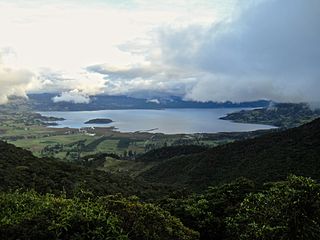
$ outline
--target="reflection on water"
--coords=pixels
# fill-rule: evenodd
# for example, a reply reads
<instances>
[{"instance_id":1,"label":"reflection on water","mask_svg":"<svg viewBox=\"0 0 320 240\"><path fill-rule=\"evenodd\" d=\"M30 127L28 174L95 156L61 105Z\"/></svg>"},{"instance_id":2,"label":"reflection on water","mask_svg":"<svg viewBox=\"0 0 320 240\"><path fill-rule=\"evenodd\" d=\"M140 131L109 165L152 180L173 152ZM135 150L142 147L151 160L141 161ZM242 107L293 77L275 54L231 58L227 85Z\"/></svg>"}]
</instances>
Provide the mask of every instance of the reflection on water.
<instances>
[{"instance_id":1,"label":"reflection on water","mask_svg":"<svg viewBox=\"0 0 320 240\"><path fill-rule=\"evenodd\" d=\"M148 131L153 132L159 132L168 134L185 133L206 133L251 131L261 129L270 129L275 127L265 125L253 124L247 124L235 123L228 121L218 119L230 112L240 111L242 109L222 108L220 109L175 109L153 110L112 110L90 111L80 111L76 112L72 111L66 112L39 112L43 115L48 116L61 117L67 120L59 122L59 125L54 127L67 127L76 128L96 126L105 127L115 127L122 132ZM114 122L107 124L83 124L87 121L96 118L111 118Z\"/></svg>"}]
</instances>

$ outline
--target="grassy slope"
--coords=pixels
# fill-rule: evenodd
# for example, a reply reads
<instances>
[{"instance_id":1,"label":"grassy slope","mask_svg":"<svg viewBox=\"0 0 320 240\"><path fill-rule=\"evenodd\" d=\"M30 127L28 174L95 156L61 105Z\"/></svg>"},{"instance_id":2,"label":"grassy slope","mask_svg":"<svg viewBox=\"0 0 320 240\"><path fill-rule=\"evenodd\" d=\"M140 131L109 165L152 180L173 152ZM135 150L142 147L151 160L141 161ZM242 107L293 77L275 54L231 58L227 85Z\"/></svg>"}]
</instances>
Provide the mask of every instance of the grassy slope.
<instances>
[{"instance_id":1,"label":"grassy slope","mask_svg":"<svg viewBox=\"0 0 320 240\"><path fill-rule=\"evenodd\" d=\"M232 143L220 146L201 153L175 157L164 161L160 164L141 174L140 176L149 181L160 182L170 184L186 185L195 189L200 189L212 184L230 181L238 177L243 176L254 180L259 183L284 179L290 173L311 177L317 180L320 179L320 118L310 123L297 128L290 129L282 132L269 134L253 139Z\"/></svg>"}]
</instances>

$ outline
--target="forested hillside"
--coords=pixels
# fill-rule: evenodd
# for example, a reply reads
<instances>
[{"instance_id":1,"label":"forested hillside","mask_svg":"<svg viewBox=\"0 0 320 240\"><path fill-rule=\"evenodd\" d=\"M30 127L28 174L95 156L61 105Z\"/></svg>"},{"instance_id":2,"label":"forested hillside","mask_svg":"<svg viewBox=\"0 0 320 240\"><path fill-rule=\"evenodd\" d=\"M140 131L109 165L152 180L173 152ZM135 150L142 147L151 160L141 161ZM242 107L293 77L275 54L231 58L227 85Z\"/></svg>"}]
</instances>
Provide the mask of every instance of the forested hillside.
<instances>
[{"instance_id":1,"label":"forested hillside","mask_svg":"<svg viewBox=\"0 0 320 240\"><path fill-rule=\"evenodd\" d=\"M195 190L206 188L209 185L230 181L240 177L246 177L261 183L271 181L283 180L291 173L299 175L311 177L315 179L320 179L320 118L310 123L297 128L290 129L285 131L268 134L255 138L223 145L213 148L201 153L173 157L164 161L140 175L148 181L180 185L193 188ZM149 159L152 160L152 155Z\"/></svg>"}]
</instances>

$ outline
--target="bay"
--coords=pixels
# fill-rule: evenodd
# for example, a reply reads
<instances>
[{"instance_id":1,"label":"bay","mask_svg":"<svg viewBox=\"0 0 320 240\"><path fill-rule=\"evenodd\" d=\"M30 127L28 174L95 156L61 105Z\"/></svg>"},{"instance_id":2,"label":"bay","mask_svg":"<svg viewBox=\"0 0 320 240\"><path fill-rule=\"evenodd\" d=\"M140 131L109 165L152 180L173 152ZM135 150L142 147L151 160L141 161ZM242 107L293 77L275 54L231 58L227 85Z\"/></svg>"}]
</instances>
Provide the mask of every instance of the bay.
<instances>
[{"instance_id":1,"label":"bay","mask_svg":"<svg viewBox=\"0 0 320 240\"><path fill-rule=\"evenodd\" d=\"M111 110L89 111L80 111L38 112L45 116L50 116L64 118L64 121L57 121L58 125L53 127L68 127L72 128L93 127L115 127L118 131L125 132L147 131L155 133L175 134L182 133L205 133L228 132L238 132L251 131L265 129L271 129L277 127L266 125L237 123L219 119L221 117L229 113L242 110L244 108L221 108L217 109L174 109L152 110L139 109L131 110ZM96 118L108 118L115 121L109 124L83 124L87 121Z\"/></svg>"}]
</instances>

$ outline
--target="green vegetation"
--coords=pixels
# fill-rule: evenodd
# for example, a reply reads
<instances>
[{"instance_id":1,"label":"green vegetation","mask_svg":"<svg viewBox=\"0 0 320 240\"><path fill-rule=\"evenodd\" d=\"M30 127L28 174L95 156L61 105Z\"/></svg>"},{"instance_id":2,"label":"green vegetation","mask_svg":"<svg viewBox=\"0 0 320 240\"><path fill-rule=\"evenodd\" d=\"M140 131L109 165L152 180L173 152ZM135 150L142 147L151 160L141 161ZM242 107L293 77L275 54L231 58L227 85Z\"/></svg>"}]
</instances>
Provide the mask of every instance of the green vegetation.
<instances>
[{"instance_id":1,"label":"green vegetation","mask_svg":"<svg viewBox=\"0 0 320 240\"><path fill-rule=\"evenodd\" d=\"M207 147L199 145L189 145L188 147L184 146L175 146L165 147L157 149L152 150L142 155L137 158L138 161L158 161L162 160L169 159L176 156L186 155L198 153L203 152L208 149Z\"/></svg>"},{"instance_id":2,"label":"green vegetation","mask_svg":"<svg viewBox=\"0 0 320 240\"><path fill-rule=\"evenodd\" d=\"M42 196L34 192L27 192L23 193L16 192L12 193L0 193L0 204L1 208L0 215L0 233L1 239L93 239L128 239L121 229L119 219L104 208L103 205L92 201L90 199L83 201L79 199L67 199L63 197L56 197L52 195L46 195Z\"/></svg>"},{"instance_id":3,"label":"green vegetation","mask_svg":"<svg viewBox=\"0 0 320 240\"><path fill-rule=\"evenodd\" d=\"M302 103L298 104L288 103L278 103L266 108L250 110L244 110L235 113L231 113L226 116L221 118L225 120L231 120L236 122L245 123L251 123L264 124L271 125L283 128L289 128L296 127L313 120L320 116L320 109L316 110L311 110L307 104Z\"/></svg>"},{"instance_id":4,"label":"green vegetation","mask_svg":"<svg viewBox=\"0 0 320 240\"><path fill-rule=\"evenodd\" d=\"M236 215L228 218L228 225L232 234L234 239L299 239L314 240L319 239L320 235L320 185L315 183L313 180L301 177L292 176L285 182L271 184L270 188L262 192L249 194L240 205Z\"/></svg>"},{"instance_id":5,"label":"green vegetation","mask_svg":"<svg viewBox=\"0 0 320 240\"><path fill-rule=\"evenodd\" d=\"M285 240L300 239L316 240L320 238L320 185L308 178L293 176L292 174L286 181L266 184L262 189L256 188L253 182L242 178L229 184L226 184L215 187L211 187L202 194L197 194L186 197L174 198L167 199L161 203L162 208L169 210L174 215L180 218L184 225L200 232L200 239L255 240L266 240L281 239Z\"/></svg>"},{"instance_id":6,"label":"green vegetation","mask_svg":"<svg viewBox=\"0 0 320 240\"><path fill-rule=\"evenodd\" d=\"M180 239L184 240L199 239L207 240L212 239L230 240L281 239L285 240L298 239L317 240L320 236L320 185L311 179L291 175L286 181L266 184L261 188L256 188L253 182L243 178L237 180L231 183L209 188L201 194L185 195L181 193L154 203L141 202L137 197L124 198L120 195L112 195L97 197L90 192L80 190L71 199L63 195L40 194L33 191L0 192L0 239L131 239L135 240L154 239Z\"/></svg>"},{"instance_id":7,"label":"green vegetation","mask_svg":"<svg viewBox=\"0 0 320 240\"><path fill-rule=\"evenodd\" d=\"M169 211L174 215L180 218L185 225L199 232L202 239L228 239L230 235L227 228L228 218L235 216L242 202L248 194L256 192L255 184L248 179L240 178L231 183L209 188L201 194L194 194L190 196L178 196L174 198L169 198L160 202L160 205L165 209Z\"/></svg>"},{"instance_id":8,"label":"green vegetation","mask_svg":"<svg viewBox=\"0 0 320 240\"><path fill-rule=\"evenodd\" d=\"M197 191L204 189L208 186L231 181L239 177L245 177L253 180L260 184L270 181L284 180L288 174L293 174L311 177L317 180L320 179L320 118L300 127L264 135L256 138L240 141L219 146L200 153L187 155L177 156L161 161L161 163L142 173L140 177L147 181L187 187ZM152 161L152 155L149 160Z\"/></svg>"},{"instance_id":9,"label":"green vegetation","mask_svg":"<svg viewBox=\"0 0 320 240\"><path fill-rule=\"evenodd\" d=\"M134 199L126 199L119 196L109 196L92 199L89 192L80 198L76 197L68 199L63 196L45 195L39 195L37 192L26 192L0 193L0 235L1 239L88 239L110 239L121 240L130 239L135 240L148 239L152 240L165 239L169 240L174 239L189 240L198 239L198 233L183 226L179 220L160 208L148 203L141 203Z\"/></svg>"}]
</instances>

